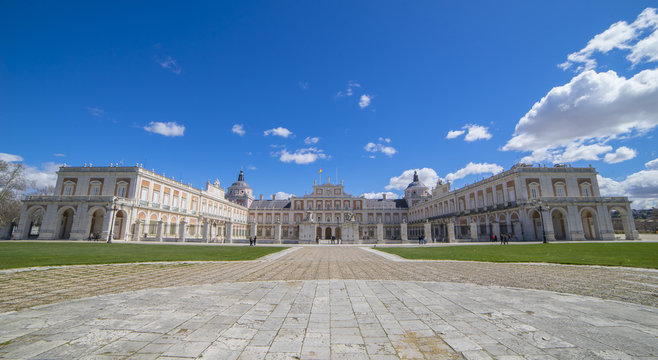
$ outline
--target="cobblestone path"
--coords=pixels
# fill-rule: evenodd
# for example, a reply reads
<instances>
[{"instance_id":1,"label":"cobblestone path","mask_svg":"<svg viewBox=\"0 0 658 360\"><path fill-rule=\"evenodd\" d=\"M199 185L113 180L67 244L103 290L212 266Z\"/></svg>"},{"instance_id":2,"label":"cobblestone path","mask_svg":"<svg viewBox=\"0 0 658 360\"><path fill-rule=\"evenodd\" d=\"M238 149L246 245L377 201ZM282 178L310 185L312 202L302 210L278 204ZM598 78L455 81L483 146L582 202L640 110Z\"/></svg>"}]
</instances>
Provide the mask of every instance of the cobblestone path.
<instances>
[{"instance_id":1,"label":"cobblestone path","mask_svg":"<svg viewBox=\"0 0 658 360\"><path fill-rule=\"evenodd\" d=\"M0 313L35 306L98 295L118 293L143 289L240 281L347 279L370 280L437 281L524 288L584 295L658 307L658 272L640 269L603 267L518 264L445 261L394 261L357 247L320 246L297 248L275 260L194 263L103 265L59 267L50 269L0 273Z\"/></svg>"}]
</instances>

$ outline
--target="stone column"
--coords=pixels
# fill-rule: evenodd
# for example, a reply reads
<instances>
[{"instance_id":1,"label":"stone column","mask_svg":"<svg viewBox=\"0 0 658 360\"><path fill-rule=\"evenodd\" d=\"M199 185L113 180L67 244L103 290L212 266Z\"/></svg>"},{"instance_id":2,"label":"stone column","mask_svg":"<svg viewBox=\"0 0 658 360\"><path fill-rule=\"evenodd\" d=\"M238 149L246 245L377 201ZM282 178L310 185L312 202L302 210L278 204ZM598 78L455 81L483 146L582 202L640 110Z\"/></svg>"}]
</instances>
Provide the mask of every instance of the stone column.
<instances>
[{"instance_id":1,"label":"stone column","mask_svg":"<svg viewBox=\"0 0 658 360\"><path fill-rule=\"evenodd\" d=\"M54 204L47 206L43 217L38 238L40 240L48 240L55 239L56 235L55 233L58 223L57 208L58 207Z\"/></svg>"},{"instance_id":2,"label":"stone column","mask_svg":"<svg viewBox=\"0 0 658 360\"><path fill-rule=\"evenodd\" d=\"M494 221L491 225L492 225L492 231L495 237L496 236L499 240L501 235L500 232L500 225L498 221Z\"/></svg>"},{"instance_id":3,"label":"stone column","mask_svg":"<svg viewBox=\"0 0 658 360\"><path fill-rule=\"evenodd\" d=\"M383 243L384 237L384 232L383 223L377 223L376 226L376 230L375 237L377 242L379 243Z\"/></svg>"},{"instance_id":4,"label":"stone column","mask_svg":"<svg viewBox=\"0 0 658 360\"><path fill-rule=\"evenodd\" d=\"M453 221L449 221L446 225L447 229L447 235L449 244L450 243L456 242L455 235L455 224Z\"/></svg>"},{"instance_id":5,"label":"stone column","mask_svg":"<svg viewBox=\"0 0 658 360\"><path fill-rule=\"evenodd\" d=\"M113 225L112 222L112 218L113 210L106 210L103 219L102 231L101 236L101 240L107 240L110 233L110 230Z\"/></svg>"},{"instance_id":6,"label":"stone column","mask_svg":"<svg viewBox=\"0 0 658 360\"><path fill-rule=\"evenodd\" d=\"M251 237L256 236L257 232L257 223L253 221L250 224L250 232L249 236Z\"/></svg>"},{"instance_id":7,"label":"stone column","mask_svg":"<svg viewBox=\"0 0 658 360\"><path fill-rule=\"evenodd\" d=\"M543 210L542 213L543 222L542 225L547 241L555 241L555 237L552 219L552 217L549 211L547 210ZM544 234L541 234L542 238L541 241L543 241L543 236Z\"/></svg>"},{"instance_id":8,"label":"stone column","mask_svg":"<svg viewBox=\"0 0 658 360\"><path fill-rule=\"evenodd\" d=\"M157 241L162 242L163 242L164 227L164 223L161 219L160 221L157 221L156 238Z\"/></svg>"},{"instance_id":9,"label":"stone column","mask_svg":"<svg viewBox=\"0 0 658 360\"><path fill-rule=\"evenodd\" d=\"M232 226L234 225L230 221L226 223L226 228L225 241L232 244L233 242Z\"/></svg>"},{"instance_id":10,"label":"stone column","mask_svg":"<svg viewBox=\"0 0 658 360\"><path fill-rule=\"evenodd\" d=\"M404 241L408 241L408 237L407 224L408 223L404 222L400 224L400 232L401 240Z\"/></svg>"},{"instance_id":11,"label":"stone column","mask_svg":"<svg viewBox=\"0 0 658 360\"><path fill-rule=\"evenodd\" d=\"M183 220L179 223L179 237L178 241L181 242L185 242L186 240L187 225L187 221Z\"/></svg>"},{"instance_id":12,"label":"stone column","mask_svg":"<svg viewBox=\"0 0 658 360\"><path fill-rule=\"evenodd\" d=\"M425 221L424 226L424 234L426 241L427 241L431 242L433 238L431 223L429 221Z\"/></svg>"},{"instance_id":13,"label":"stone column","mask_svg":"<svg viewBox=\"0 0 658 360\"><path fill-rule=\"evenodd\" d=\"M603 241L604 240L614 240L615 236L610 213L607 207L602 205L598 205L597 208L599 228L599 233Z\"/></svg>"},{"instance_id":14,"label":"stone column","mask_svg":"<svg viewBox=\"0 0 658 360\"><path fill-rule=\"evenodd\" d=\"M471 240L473 241L477 241L479 240L478 233L478 226L476 221L471 221L470 224Z\"/></svg>"},{"instance_id":15,"label":"stone column","mask_svg":"<svg viewBox=\"0 0 658 360\"><path fill-rule=\"evenodd\" d=\"M523 229L522 225L521 225L520 221L515 221L511 223L513 224L512 225L515 238L516 238L522 241L524 240Z\"/></svg>"},{"instance_id":16,"label":"stone column","mask_svg":"<svg viewBox=\"0 0 658 360\"><path fill-rule=\"evenodd\" d=\"M211 238L210 229L210 225L209 221L205 221L203 224L202 232L202 236L203 240L207 243L209 243Z\"/></svg>"},{"instance_id":17,"label":"stone column","mask_svg":"<svg viewBox=\"0 0 658 360\"><path fill-rule=\"evenodd\" d=\"M135 223L134 232L132 235L133 235L133 241L139 241L140 239L140 235L141 235L144 224L144 220L138 219L137 220Z\"/></svg>"},{"instance_id":18,"label":"stone column","mask_svg":"<svg viewBox=\"0 0 658 360\"><path fill-rule=\"evenodd\" d=\"M274 232L275 242L278 242L280 245L282 242L282 238L281 233L282 227L281 223L276 223L274 226Z\"/></svg>"},{"instance_id":19,"label":"stone column","mask_svg":"<svg viewBox=\"0 0 658 360\"><path fill-rule=\"evenodd\" d=\"M27 204L23 203L21 207L21 211L16 231L14 232L15 236L15 239L21 240L22 239L28 239L29 231L28 227L31 220L29 214L27 210Z\"/></svg>"},{"instance_id":20,"label":"stone column","mask_svg":"<svg viewBox=\"0 0 658 360\"><path fill-rule=\"evenodd\" d=\"M87 240L89 235L88 230L86 227L89 222L88 205L85 203L81 203L78 207L75 213L72 224L71 229L70 240Z\"/></svg>"},{"instance_id":21,"label":"stone column","mask_svg":"<svg viewBox=\"0 0 658 360\"><path fill-rule=\"evenodd\" d=\"M623 214L621 219L623 224L623 228L625 233L625 240L635 240L640 239L638 230L636 230L635 223L632 212L630 206L627 206L625 210L625 214Z\"/></svg>"},{"instance_id":22,"label":"stone column","mask_svg":"<svg viewBox=\"0 0 658 360\"><path fill-rule=\"evenodd\" d=\"M568 224L568 229L570 233L570 239L573 241L578 241L585 240L582 221L578 209L578 207L574 205L567 206L568 214L567 218Z\"/></svg>"}]
</instances>

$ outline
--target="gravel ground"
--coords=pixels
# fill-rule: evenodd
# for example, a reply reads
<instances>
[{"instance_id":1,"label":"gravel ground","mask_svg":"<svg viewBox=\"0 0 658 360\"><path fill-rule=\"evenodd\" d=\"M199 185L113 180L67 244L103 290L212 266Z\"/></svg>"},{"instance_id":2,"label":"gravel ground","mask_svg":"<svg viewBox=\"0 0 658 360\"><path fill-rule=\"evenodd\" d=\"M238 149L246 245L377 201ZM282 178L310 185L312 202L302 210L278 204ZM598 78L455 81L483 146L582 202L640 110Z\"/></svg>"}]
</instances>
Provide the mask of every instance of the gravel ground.
<instances>
[{"instance_id":1,"label":"gravel ground","mask_svg":"<svg viewBox=\"0 0 658 360\"><path fill-rule=\"evenodd\" d=\"M282 256L258 261L155 264L98 265L58 267L0 274L0 312L13 311L35 306L100 295L144 289L238 281L305 280L340 279L426 281L469 283L543 290L589 296L658 307L658 271L632 268L531 264L518 264L448 261L394 261L357 247L327 246L301 247Z\"/></svg>"}]
</instances>

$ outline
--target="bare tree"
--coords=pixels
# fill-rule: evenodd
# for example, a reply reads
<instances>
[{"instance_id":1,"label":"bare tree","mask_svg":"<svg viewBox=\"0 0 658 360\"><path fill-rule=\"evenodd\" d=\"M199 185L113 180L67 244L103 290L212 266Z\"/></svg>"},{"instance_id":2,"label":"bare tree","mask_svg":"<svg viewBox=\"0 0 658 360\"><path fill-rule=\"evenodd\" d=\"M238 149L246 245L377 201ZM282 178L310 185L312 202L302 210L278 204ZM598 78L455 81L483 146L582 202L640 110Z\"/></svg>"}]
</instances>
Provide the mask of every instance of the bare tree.
<instances>
[{"instance_id":1,"label":"bare tree","mask_svg":"<svg viewBox=\"0 0 658 360\"><path fill-rule=\"evenodd\" d=\"M20 197L26 188L28 183L25 177L23 164L16 164L6 161L0 160L0 226L5 224L18 218L20 214L20 210L21 206Z\"/></svg>"}]
</instances>

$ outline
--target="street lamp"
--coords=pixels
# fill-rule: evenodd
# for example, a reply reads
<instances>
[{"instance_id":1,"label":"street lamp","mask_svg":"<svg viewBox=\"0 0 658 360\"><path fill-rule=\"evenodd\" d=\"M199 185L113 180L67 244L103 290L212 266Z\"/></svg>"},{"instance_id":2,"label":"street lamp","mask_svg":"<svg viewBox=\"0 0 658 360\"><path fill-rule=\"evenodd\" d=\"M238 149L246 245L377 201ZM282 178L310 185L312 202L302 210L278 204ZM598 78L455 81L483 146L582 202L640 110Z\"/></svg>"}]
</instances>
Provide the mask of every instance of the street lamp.
<instances>
[{"instance_id":1,"label":"street lamp","mask_svg":"<svg viewBox=\"0 0 658 360\"><path fill-rule=\"evenodd\" d=\"M112 209L112 214L110 228L109 234L108 236L107 243L112 243L112 238L115 219L116 210L117 210L116 202L117 198L113 196L112 201L112 206L111 211Z\"/></svg>"},{"instance_id":2,"label":"street lamp","mask_svg":"<svg viewBox=\"0 0 658 360\"><path fill-rule=\"evenodd\" d=\"M536 200L538 201L534 202L535 207L539 209L540 219L542 227L543 239L543 243L548 243L546 236L545 227L543 219L543 210L548 210L551 208L548 206L543 206L543 204L541 200Z\"/></svg>"}]
</instances>

